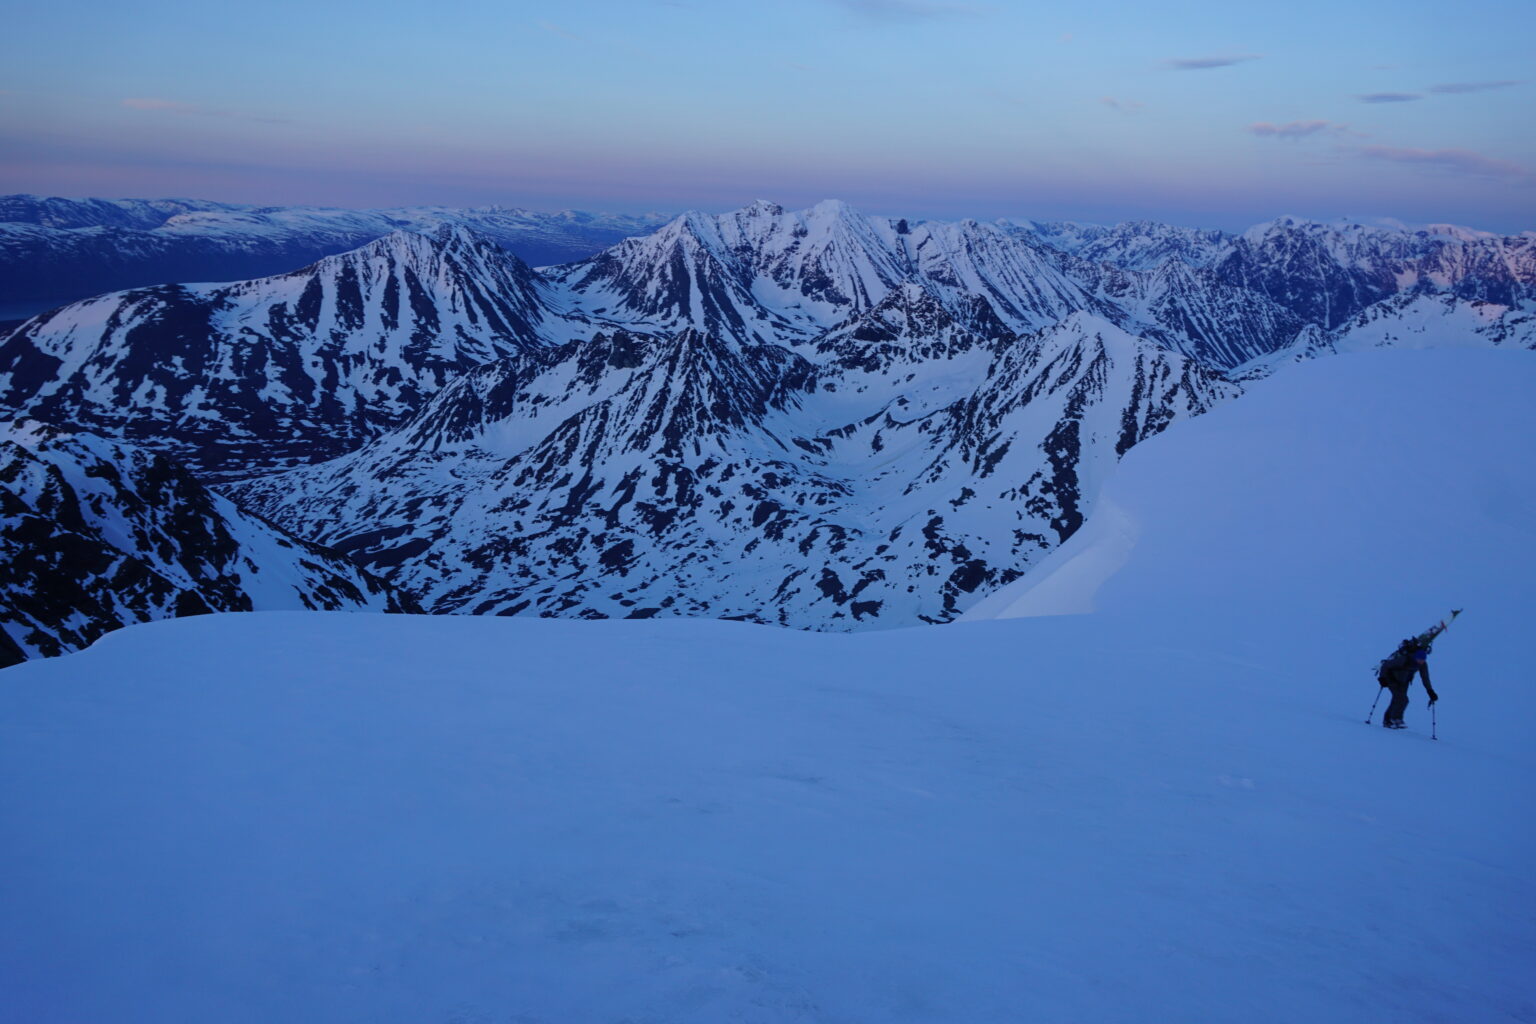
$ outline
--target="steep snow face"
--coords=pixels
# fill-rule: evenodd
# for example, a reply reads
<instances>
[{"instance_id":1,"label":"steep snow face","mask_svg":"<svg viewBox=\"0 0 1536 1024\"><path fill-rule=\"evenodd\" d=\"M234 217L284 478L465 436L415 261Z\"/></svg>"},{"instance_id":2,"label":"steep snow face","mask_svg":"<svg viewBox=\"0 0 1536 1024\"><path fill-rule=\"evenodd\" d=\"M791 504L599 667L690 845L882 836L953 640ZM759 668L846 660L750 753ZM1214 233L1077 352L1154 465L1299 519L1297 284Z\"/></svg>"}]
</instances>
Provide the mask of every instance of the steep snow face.
<instances>
[{"instance_id":1,"label":"steep snow face","mask_svg":"<svg viewBox=\"0 0 1536 1024\"><path fill-rule=\"evenodd\" d=\"M1536 309L1461 299L1452 294L1428 294L1417 290L1402 293L1367 308L1333 331L1323 331L1308 325L1290 345L1237 367L1233 375L1243 380L1265 377L1278 368L1325 356L1379 349L1432 349L1453 348L1536 349Z\"/></svg>"},{"instance_id":2,"label":"steep snow face","mask_svg":"<svg viewBox=\"0 0 1536 1024\"><path fill-rule=\"evenodd\" d=\"M415 604L337 554L293 536L241 510L227 499L205 489L165 458L119 443L24 420L0 424L0 539L6 555L0 562L0 665L82 649L103 634L129 624L173 616L258 609L306 609L412 610Z\"/></svg>"},{"instance_id":3,"label":"steep snow face","mask_svg":"<svg viewBox=\"0 0 1536 1024\"><path fill-rule=\"evenodd\" d=\"M256 207L182 199L150 200L65 199L22 195L0 196L0 320L26 315L102 293L175 281L233 281L286 272L326 256L351 250L400 229L430 234L445 226L463 226L487 237L530 264L545 265L583 258L626 237L647 232L665 220L655 215L635 217L577 212L543 213L506 207L463 208L421 207L380 210L352 210L315 207Z\"/></svg>"},{"instance_id":4,"label":"steep snow face","mask_svg":"<svg viewBox=\"0 0 1536 1024\"><path fill-rule=\"evenodd\" d=\"M1192 266L1207 265L1231 238L1222 231L1185 228L1148 221L1123 222L1112 227L1064 222L1008 221L1003 223L1013 229L1027 232L1049 246L1087 261L1103 263L1127 270L1152 270L1172 260Z\"/></svg>"},{"instance_id":5,"label":"steep snow face","mask_svg":"<svg viewBox=\"0 0 1536 1024\"><path fill-rule=\"evenodd\" d=\"M612 335L486 366L445 389L411 425L336 461L239 485L232 493L258 511L352 555L422 597L433 610L638 617L708 614L824 630L946 621L983 592L1013 578L1080 524L1105 468L1132 444L1237 393L1228 381L1083 313L1035 336L993 342L960 330L937 303L909 286L825 341L833 351L819 369L785 348L728 343L690 330L674 336ZM836 359L863 330L866 358Z\"/></svg>"},{"instance_id":6,"label":"steep snow face","mask_svg":"<svg viewBox=\"0 0 1536 1024\"><path fill-rule=\"evenodd\" d=\"M1150 270L1126 270L1107 264L1071 263L1073 275L1091 286L1093 291L1140 321L1156 328L1141 328L1139 332L1167 347L1215 368L1232 369L1293 343L1300 333L1310 326L1306 320L1259 290L1224 279L1220 272L1208 266L1191 266L1179 259L1171 259Z\"/></svg>"},{"instance_id":7,"label":"steep snow face","mask_svg":"<svg viewBox=\"0 0 1536 1024\"><path fill-rule=\"evenodd\" d=\"M1377 228L1354 224L1327 224L1285 218L1250 229L1213 265L1223 280L1260 291L1307 322L1327 330L1336 328L1374 303L1408 289L1447 292L1463 299L1513 304L1529 302L1536 287L1536 241L1527 236L1503 237L1470 233L1450 234Z\"/></svg>"},{"instance_id":8,"label":"steep snow face","mask_svg":"<svg viewBox=\"0 0 1536 1024\"><path fill-rule=\"evenodd\" d=\"M896 288L913 282L960 314L979 297L991 304L994 318L1014 330L1044 327L1077 310L1089 310L1116 321L1124 314L1092 296L1060 270L1050 252L1022 233L971 221L947 224L867 217L841 202L829 201L795 213L765 201L723 216L687 213L651 236L630 240L595 258L552 271L582 309L613 318L635 318L654 329L688 326L744 340L763 340L776 334L790 342L876 308Z\"/></svg>"},{"instance_id":9,"label":"steep snow face","mask_svg":"<svg viewBox=\"0 0 1536 1024\"><path fill-rule=\"evenodd\" d=\"M1536 562L1536 486L1526 469L1536 421L1529 397L1536 385L1536 352L1441 350L1358 352L1290 367L1251 387L1243 398L1134 450L1104 486L1103 502L1114 511L1104 529L1088 528L1064 544L1039 571L981 601L970 613L974 618L1103 610L1142 614L1162 606L1177 618L1188 607L1203 607L1212 629L1272 628L1277 669L1284 668L1287 646L1299 632L1363 630L1387 644L1456 606L1474 607L1490 629L1512 628L1531 613L1530 571ZM1357 659L1362 669L1371 659L1363 649Z\"/></svg>"},{"instance_id":10,"label":"steep snow face","mask_svg":"<svg viewBox=\"0 0 1536 1024\"><path fill-rule=\"evenodd\" d=\"M1176 228L1148 222L1131 222L1111 228L1032 223L1013 226L1068 255L1061 267L1092 293L1123 311L1116 322L1211 366L1231 371L1294 346L1314 331L1336 331L1377 304L1407 292L1439 294L1515 307L1529 306L1536 283L1533 240L1525 235L1508 237L1441 226L1419 230L1282 218L1253 227L1238 237Z\"/></svg>"},{"instance_id":11,"label":"steep snow face","mask_svg":"<svg viewBox=\"0 0 1536 1024\"><path fill-rule=\"evenodd\" d=\"M406 418L455 374L489 360L544 344L554 314L543 279L488 241L460 228L445 228L433 237L403 231L291 274L225 286L173 285L103 296L32 318L0 343L0 403L22 414L160 443L212 478L244 474L340 453Z\"/></svg>"}]
</instances>

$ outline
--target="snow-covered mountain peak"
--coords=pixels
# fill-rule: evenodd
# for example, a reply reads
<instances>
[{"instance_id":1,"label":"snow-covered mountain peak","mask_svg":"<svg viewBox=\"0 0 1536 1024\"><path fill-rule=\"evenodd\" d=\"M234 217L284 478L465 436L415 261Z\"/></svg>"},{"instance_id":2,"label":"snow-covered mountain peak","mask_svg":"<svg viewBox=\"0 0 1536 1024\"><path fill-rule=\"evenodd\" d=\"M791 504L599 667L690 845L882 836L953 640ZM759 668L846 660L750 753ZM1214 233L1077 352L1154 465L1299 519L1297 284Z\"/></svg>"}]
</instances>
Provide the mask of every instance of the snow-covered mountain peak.
<instances>
[{"instance_id":1,"label":"snow-covered mountain peak","mask_svg":"<svg viewBox=\"0 0 1536 1024\"><path fill-rule=\"evenodd\" d=\"M1368 224L1345 218L1326 221L1286 215L1253 225L1236 237L1251 244L1261 246L1280 240L1302 237L1321 240L1328 244L1333 243L1358 246L1365 240L1395 238L1413 233L1385 226Z\"/></svg>"},{"instance_id":2,"label":"snow-covered mountain peak","mask_svg":"<svg viewBox=\"0 0 1536 1024\"><path fill-rule=\"evenodd\" d=\"M1120 337L1135 340L1132 335L1101 317L1085 310L1080 310L1069 314L1047 330L1048 334L1059 336L1070 335L1084 337L1092 335L1102 337L1109 336Z\"/></svg>"},{"instance_id":3,"label":"snow-covered mountain peak","mask_svg":"<svg viewBox=\"0 0 1536 1024\"><path fill-rule=\"evenodd\" d=\"M1423 230L1430 235L1471 242L1500 238L1496 233L1445 223L1426 224Z\"/></svg>"},{"instance_id":4,"label":"snow-covered mountain peak","mask_svg":"<svg viewBox=\"0 0 1536 1024\"><path fill-rule=\"evenodd\" d=\"M1167 350L1091 312L1078 311L1030 336L1023 346L1034 354L1074 350L1092 358L1101 354L1119 360L1130 360L1141 354L1155 354L1160 359L1167 359L1182 370L1187 365L1195 365L1187 357ZM1220 378L1219 374L1200 369L1213 380Z\"/></svg>"},{"instance_id":5,"label":"snow-covered mountain peak","mask_svg":"<svg viewBox=\"0 0 1536 1024\"><path fill-rule=\"evenodd\" d=\"M371 258L377 256L389 256L406 265L417 267L436 265L446 253L470 255L477 260L504 260L520 266L522 262L484 235L462 224L444 223L425 230L400 229L389 233L354 250L324 258L319 265L333 265L351 260Z\"/></svg>"},{"instance_id":6,"label":"snow-covered mountain peak","mask_svg":"<svg viewBox=\"0 0 1536 1024\"><path fill-rule=\"evenodd\" d=\"M211 473L256 472L302 458L335 456L411 415L455 374L499 357L553 343L548 325L558 317L549 284L516 258L476 232L451 225L432 235L403 230L289 273L227 285L165 286L85 300L33 318L0 342L0 395L15 410L108 433L158 437L189 463ZM253 459L253 446L267 450Z\"/></svg>"},{"instance_id":7,"label":"snow-covered mountain peak","mask_svg":"<svg viewBox=\"0 0 1536 1024\"><path fill-rule=\"evenodd\" d=\"M800 213L807 219L862 219L864 215L844 200L832 198L820 200Z\"/></svg>"}]
</instances>

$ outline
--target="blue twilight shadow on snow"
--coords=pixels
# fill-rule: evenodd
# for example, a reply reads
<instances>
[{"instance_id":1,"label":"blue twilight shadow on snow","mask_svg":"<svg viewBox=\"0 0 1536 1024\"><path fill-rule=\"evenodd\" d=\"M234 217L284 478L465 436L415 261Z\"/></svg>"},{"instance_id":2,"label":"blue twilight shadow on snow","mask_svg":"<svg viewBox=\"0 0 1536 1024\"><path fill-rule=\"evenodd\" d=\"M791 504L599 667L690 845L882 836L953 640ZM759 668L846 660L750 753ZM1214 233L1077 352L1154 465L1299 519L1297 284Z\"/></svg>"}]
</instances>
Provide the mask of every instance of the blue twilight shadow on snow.
<instances>
[{"instance_id":1,"label":"blue twilight shadow on snow","mask_svg":"<svg viewBox=\"0 0 1536 1024\"><path fill-rule=\"evenodd\" d=\"M266 613L170 620L111 633L81 655L22 664L0 677L0 1019L23 1021L577 1021L760 1022L1198 1021L1261 1024L1519 1020L1532 1014L1536 761L1528 735L1536 700L1529 664L1532 481L1528 472L1536 355L1424 352L1348 357L1298 369L1133 451L1108 494L1136 524L1134 544L1094 596L1100 612L840 636L733 624ZM1365 726L1370 666L1397 638L1465 602L1467 610L1433 655L1442 741L1430 742L1419 705L1402 734Z\"/></svg>"},{"instance_id":2,"label":"blue twilight shadow on snow","mask_svg":"<svg viewBox=\"0 0 1536 1024\"><path fill-rule=\"evenodd\" d=\"M1328 358L1286 369L1209 415L1180 424L1129 453L1101 496L1116 529L1091 524L1052 555L1052 566L993 596L975 610L976 618L1056 610L1034 590L1050 592L1052 567L1108 560L1115 565L1089 588L1069 588L1069 613L1089 604L1101 611L1200 619L1202 629L1283 639L1299 630L1339 630L1392 640L1465 603L1487 622L1511 625L1530 615L1536 595L1536 476L1529 471L1536 451L1536 355L1527 351L1376 351Z\"/></svg>"}]
</instances>

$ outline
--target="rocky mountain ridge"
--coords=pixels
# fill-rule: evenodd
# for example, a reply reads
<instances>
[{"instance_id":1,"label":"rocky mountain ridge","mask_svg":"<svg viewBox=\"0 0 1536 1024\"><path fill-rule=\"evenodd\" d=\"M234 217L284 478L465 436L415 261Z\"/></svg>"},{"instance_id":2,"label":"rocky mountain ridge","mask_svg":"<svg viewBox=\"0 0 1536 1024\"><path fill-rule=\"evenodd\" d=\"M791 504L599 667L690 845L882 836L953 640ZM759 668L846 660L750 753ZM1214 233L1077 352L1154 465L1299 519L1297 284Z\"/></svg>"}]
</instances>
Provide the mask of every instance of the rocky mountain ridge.
<instances>
[{"instance_id":1,"label":"rocky mountain ridge","mask_svg":"<svg viewBox=\"0 0 1536 1024\"><path fill-rule=\"evenodd\" d=\"M110 630L137 622L212 612L287 609L418 611L415 602L339 555L275 527L201 485L167 458L115 441L24 420L0 424L0 584L0 667L33 657L52 656L83 648Z\"/></svg>"},{"instance_id":2,"label":"rocky mountain ridge","mask_svg":"<svg viewBox=\"0 0 1536 1024\"><path fill-rule=\"evenodd\" d=\"M397 230L431 233L444 226L465 226L481 234L533 266L561 263L588 256L628 236L648 232L667 219L659 215L632 216L568 211L545 213L505 206L455 208L435 206L364 210L303 206L256 206L185 199L119 200L0 195L0 321L22 318L64 304L111 291L177 282L226 282L284 273L324 257L353 249Z\"/></svg>"},{"instance_id":3,"label":"rocky mountain ridge","mask_svg":"<svg viewBox=\"0 0 1536 1024\"><path fill-rule=\"evenodd\" d=\"M191 459L198 472L274 523L344 553L442 612L603 616L711 615L821 630L950 621L985 593L1018 578L1089 516L1099 483L1132 444L1240 394L1243 382L1296 360L1380 345L1533 346L1534 235L1428 234L1280 219L1237 237L1143 223L1108 229L867 217L836 201L795 212L762 201L725 215L689 214L579 262L535 271L464 227L398 234L286 275L223 286L169 286L100 297L29 321L0 343L0 403L19 413L123 435Z\"/></svg>"}]
</instances>

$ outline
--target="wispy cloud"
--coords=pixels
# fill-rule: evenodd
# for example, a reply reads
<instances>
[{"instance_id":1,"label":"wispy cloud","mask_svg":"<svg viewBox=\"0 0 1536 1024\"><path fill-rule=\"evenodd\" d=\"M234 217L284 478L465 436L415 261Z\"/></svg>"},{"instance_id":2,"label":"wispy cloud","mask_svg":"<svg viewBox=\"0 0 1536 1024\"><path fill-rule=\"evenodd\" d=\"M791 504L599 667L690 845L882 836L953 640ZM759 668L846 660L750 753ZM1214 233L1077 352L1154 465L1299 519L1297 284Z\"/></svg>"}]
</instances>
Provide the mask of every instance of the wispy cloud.
<instances>
[{"instance_id":1,"label":"wispy cloud","mask_svg":"<svg viewBox=\"0 0 1536 1024\"><path fill-rule=\"evenodd\" d=\"M1359 94L1356 98L1362 102L1373 104L1398 103L1416 101L1422 99L1422 94L1398 92L1377 92L1379 93Z\"/></svg>"},{"instance_id":2,"label":"wispy cloud","mask_svg":"<svg viewBox=\"0 0 1536 1024\"><path fill-rule=\"evenodd\" d=\"M912 21L981 16L990 13L994 10L990 5L944 0L827 0L833 5L870 20L891 21Z\"/></svg>"},{"instance_id":3,"label":"wispy cloud","mask_svg":"<svg viewBox=\"0 0 1536 1024\"><path fill-rule=\"evenodd\" d=\"M180 115L236 119L261 123L281 124L292 123L289 119L270 117L239 111L208 107L196 104L158 98L135 97L123 99L120 105L126 108L143 111L165 112Z\"/></svg>"},{"instance_id":4,"label":"wispy cloud","mask_svg":"<svg viewBox=\"0 0 1536 1024\"><path fill-rule=\"evenodd\" d=\"M1308 120L1276 124L1268 122L1257 122L1249 125L1247 130L1256 136L1286 139L1297 139L1321 134L1336 135L1349 133L1348 126L1325 120Z\"/></svg>"},{"instance_id":5,"label":"wispy cloud","mask_svg":"<svg viewBox=\"0 0 1536 1024\"><path fill-rule=\"evenodd\" d=\"M1242 54L1185 58L1170 58L1163 61L1164 66L1173 70L1201 70L1219 68L1260 59L1262 55L1254 54Z\"/></svg>"},{"instance_id":6,"label":"wispy cloud","mask_svg":"<svg viewBox=\"0 0 1536 1024\"><path fill-rule=\"evenodd\" d=\"M1429 167L1451 173L1482 178L1531 183L1536 182L1536 173L1519 164L1463 149L1448 149L1430 150L1404 147L1368 146L1360 150L1361 155L1373 159Z\"/></svg>"},{"instance_id":7,"label":"wispy cloud","mask_svg":"<svg viewBox=\"0 0 1536 1024\"><path fill-rule=\"evenodd\" d=\"M1099 97L1099 102L1113 109L1129 113L1144 109L1147 105L1137 100L1107 96Z\"/></svg>"},{"instance_id":8,"label":"wispy cloud","mask_svg":"<svg viewBox=\"0 0 1536 1024\"><path fill-rule=\"evenodd\" d=\"M1436 84L1429 87L1429 92L1443 94L1463 94L1498 89L1523 84L1522 80L1500 80L1496 81Z\"/></svg>"}]
</instances>

